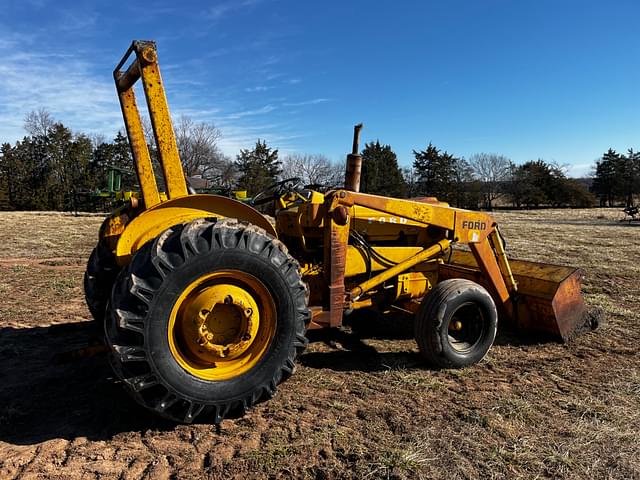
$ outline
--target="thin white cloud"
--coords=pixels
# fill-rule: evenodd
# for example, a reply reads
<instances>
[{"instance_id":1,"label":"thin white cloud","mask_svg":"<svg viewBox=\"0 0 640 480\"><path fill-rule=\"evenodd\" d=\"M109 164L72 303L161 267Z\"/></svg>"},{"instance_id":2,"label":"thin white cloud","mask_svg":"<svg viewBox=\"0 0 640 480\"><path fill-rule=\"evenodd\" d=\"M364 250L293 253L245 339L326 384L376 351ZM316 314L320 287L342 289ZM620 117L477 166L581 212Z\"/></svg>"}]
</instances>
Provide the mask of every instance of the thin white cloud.
<instances>
[{"instance_id":1,"label":"thin white cloud","mask_svg":"<svg viewBox=\"0 0 640 480\"><path fill-rule=\"evenodd\" d=\"M285 127L283 125L275 124L251 126L240 126L228 124L222 124L221 129L223 135L220 141L220 147L223 153L234 159L241 149L253 148L258 139L266 141L267 144L273 148L277 148L281 154L298 150L296 141L302 136L294 133L277 133Z\"/></svg>"},{"instance_id":2,"label":"thin white cloud","mask_svg":"<svg viewBox=\"0 0 640 480\"><path fill-rule=\"evenodd\" d=\"M266 105L261 108L241 111L228 114L223 117L223 118L232 120L236 120L245 117L260 115L269 113L277 109L277 107L270 105Z\"/></svg>"},{"instance_id":3,"label":"thin white cloud","mask_svg":"<svg viewBox=\"0 0 640 480\"><path fill-rule=\"evenodd\" d=\"M217 108L177 108L171 110L172 117L177 118L180 116L185 116L190 117L197 121L204 121L214 123L211 119L214 118L221 113L221 109Z\"/></svg>"},{"instance_id":4,"label":"thin white cloud","mask_svg":"<svg viewBox=\"0 0 640 480\"><path fill-rule=\"evenodd\" d=\"M316 98L310 100L298 102L285 103L282 105L289 107L296 107L301 106L314 105L327 102L331 100L327 98Z\"/></svg>"},{"instance_id":5,"label":"thin white cloud","mask_svg":"<svg viewBox=\"0 0 640 480\"><path fill-rule=\"evenodd\" d=\"M57 25L58 29L65 32L80 33L90 34L90 30L96 26L99 17L97 13L93 12L87 12L66 11L63 14Z\"/></svg>"},{"instance_id":6,"label":"thin white cloud","mask_svg":"<svg viewBox=\"0 0 640 480\"><path fill-rule=\"evenodd\" d=\"M0 26L0 116L0 142L15 142L26 134L23 128L24 116L31 111L44 108L55 118L74 131L89 134L101 134L108 139L124 128L117 96L110 71L119 58L116 54L111 63L103 57L87 54L87 50L64 43L59 46L45 40L50 39L54 32L34 31L26 32L4 29ZM220 146L225 154L234 157L241 148L251 148L260 137L282 152L298 151L297 143L301 137L296 124L292 122L291 107L323 103L329 99L321 98L289 103L286 97L265 99L262 104L255 105L255 97L259 99L261 92L297 83L285 80L282 74L273 74L270 79L264 75L254 79L255 84L245 88L221 85L210 91L208 80L184 72L187 59L177 63L161 64L173 117L187 115L198 121L212 122L222 131ZM70 17L69 21L59 28L80 28L83 23ZM266 65L277 63L277 55L265 58ZM253 93L254 102L247 104L247 93ZM143 109L144 100L139 99L139 105ZM269 81L276 78L282 79L275 83ZM247 6L256 2L243 2ZM93 23L95 19L91 18L86 22Z\"/></svg>"},{"instance_id":7,"label":"thin white cloud","mask_svg":"<svg viewBox=\"0 0 640 480\"><path fill-rule=\"evenodd\" d=\"M4 58L0 65L0 114L3 118L0 128L0 140L14 142L24 136L23 119L28 112L44 107L56 118L75 131L91 134L103 134L110 139L123 125L115 88L109 75L102 76L92 73L93 66L81 59L67 54L20 52L8 53L16 45L12 42L8 49L0 48L0 53ZM296 150L295 139L300 136L295 132L286 131L290 126L278 124L255 123L255 119L279 109L275 104L268 104L257 108L241 110L209 106L201 103L193 103L187 97L186 102L177 102L171 105L173 116L188 115L196 120L214 123L222 132L220 147L225 154L233 157L242 148L251 148L258 138L267 140L268 144L285 151ZM183 82L177 77L164 81L179 98L178 85L187 87L189 82ZM170 77L174 76L172 69L167 69Z\"/></svg>"},{"instance_id":8,"label":"thin white cloud","mask_svg":"<svg viewBox=\"0 0 640 480\"><path fill-rule=\"evenodd\" d=\"M155 3L151 9L148 4L140 4L128 2L123 6L131 15L135 17L137 22L155 22L159 18L164 18L168 16L174 16L184 14L184 9L181 9L179 5L161 6L156 4Z\"/></svg>"},{"instance_id":9,"label":"thin white cloud","mask_svg":"<svg viewBox=\"0 0 640 480\"><path fill-rule=\"evenodd\" d=\"M46 6L50 2L47 0L10 0L6 3L37 9L41 9Z\"/></svg>"},{"instance_id":10,"label":"thin white cloud","mask_svg":"<svg viewBox=\"0 0 640 480\"><path fill-rule=\"evenodd\" d=\"M221 2L209 8L206 13L207 17L214 21L217 21L230 14L235 11L236 11L252 7L260 3L263 0L250 0L234 1L231 0L227 1Z\"/></svg>"},{"instance_id":11,"label":"thin white cloud","mask_svg":"<svg viewBox=\"0 0 640 480\"><path fill-rule=\"evenodd\" d=\"M3 121L0 125L0 137L5 141L11 141L22 137L25 133L22 128L23 118L29 112L43 107L49 110L53 117L75 130L91 133L104 133L114 131L114 127L118 122L122 124L114 86L108 75L103 79L96 78L91 72L91 66L83 60L64 54L23 51L12 52L0 46L0 55L3 59L0 65L0 111Z\"/></svg>"},{"instance_id":12,"label":"thin white cloud","mask_svg":"<svg viewBox=\"0 0 640 480\"><path fill-rule=\"evenodd\" d=\"M263 85L257 85L259 86L245 88L245 91L249 93L260 92L262 92L267 91L275 87Z\"/></svg>"},{"instance_id":13,"label":"thin white cloud","mask_svg":"<svg viewBox=\"0 0 640 480\"><path fill-rule=\"evenodd\" d=\"M595 161L594 162L584 163L576 163L567 165L567 172L566 172L569 177L579 178L589 176L592 172Z\"/></svg>"}]
</instances>

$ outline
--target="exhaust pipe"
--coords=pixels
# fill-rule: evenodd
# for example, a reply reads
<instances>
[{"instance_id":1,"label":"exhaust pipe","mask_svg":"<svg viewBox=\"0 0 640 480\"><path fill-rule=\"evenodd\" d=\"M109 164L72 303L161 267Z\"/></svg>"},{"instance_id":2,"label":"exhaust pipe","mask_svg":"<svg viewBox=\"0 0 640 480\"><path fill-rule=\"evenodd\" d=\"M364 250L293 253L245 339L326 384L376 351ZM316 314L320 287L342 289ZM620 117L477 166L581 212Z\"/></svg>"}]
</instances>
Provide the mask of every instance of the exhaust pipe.
<instances>
[{"instance_id":1,"label":"exhaust pipe","mask_svg":"<svg viewBox=\"0 0 640 480\"><path fill-rule=\"evenodd\" d=\"M351 191L358 192L360 191L360 184L362 164L362 157L359 153L359 142L360 132L364 124L361 123L354 126L354 135L353 140L352 153L347 155L345 178L345 183L344 188Z\"/></svg>"}]
</instances>

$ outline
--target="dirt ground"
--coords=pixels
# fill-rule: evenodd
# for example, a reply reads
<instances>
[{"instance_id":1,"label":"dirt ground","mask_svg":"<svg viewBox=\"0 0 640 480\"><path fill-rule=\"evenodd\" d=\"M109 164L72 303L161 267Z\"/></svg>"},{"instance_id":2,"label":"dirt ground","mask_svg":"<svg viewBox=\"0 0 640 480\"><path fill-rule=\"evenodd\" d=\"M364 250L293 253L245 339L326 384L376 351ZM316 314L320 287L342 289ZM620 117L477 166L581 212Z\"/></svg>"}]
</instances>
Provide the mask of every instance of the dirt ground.
<instances>
[{"instance_id":1,"label":"dirt ground","mask_svg":"<svg viewBox=\"0 0 640 480\"><path fill-rule=\"evenodd\" d=\"M640 225L618 223L619 211L594 209L497 213L511 256L583 267L587 304L603 308L606 322L599 330L582 335L569 345L531 342L503 331L486 359L476 366L458 371L430 370L418 356L410 321L375 319L367 330L315 334L292 379L281 385L275 399L257 406L242 419L225 421L219 433L210 425L175 426L158 420L135 405L114 378L104 355L72 359L64 353L92 345L98 337L83 301L82 275L101 220L94 216L76 217L56 214L0 213L0 390L0 478L119 478L123 479L278 478L448 478L640 478Z\"/></svg>"}]
</instances>

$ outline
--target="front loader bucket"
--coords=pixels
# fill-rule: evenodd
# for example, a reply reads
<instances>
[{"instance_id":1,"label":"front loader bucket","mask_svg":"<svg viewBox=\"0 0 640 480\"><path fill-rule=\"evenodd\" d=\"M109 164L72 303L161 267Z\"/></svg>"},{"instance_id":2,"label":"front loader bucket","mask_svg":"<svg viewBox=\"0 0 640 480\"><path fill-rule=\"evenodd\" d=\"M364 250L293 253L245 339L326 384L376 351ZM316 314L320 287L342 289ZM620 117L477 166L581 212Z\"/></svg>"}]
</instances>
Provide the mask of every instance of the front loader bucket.
<instances>
[{"instance_id":1,"label":"front loader bucket","mask_svg":"<svg viewBox=\"0 0 640 480\"><path fill-rule=\"evenodd\" d=\"M508 260L519 289L515 298L512 318L507 318L508 323L513 324L520 332L542 333L568 342L586 322L586 307L581 290L581 270L576 268L519 260ZM468 278L486 287L488 291L492 291L490 286L480 271L474 258L470 252L454 250L451 261L440 266L439 273L440 279L453 278Z\"/></svg>"}]
</instances>

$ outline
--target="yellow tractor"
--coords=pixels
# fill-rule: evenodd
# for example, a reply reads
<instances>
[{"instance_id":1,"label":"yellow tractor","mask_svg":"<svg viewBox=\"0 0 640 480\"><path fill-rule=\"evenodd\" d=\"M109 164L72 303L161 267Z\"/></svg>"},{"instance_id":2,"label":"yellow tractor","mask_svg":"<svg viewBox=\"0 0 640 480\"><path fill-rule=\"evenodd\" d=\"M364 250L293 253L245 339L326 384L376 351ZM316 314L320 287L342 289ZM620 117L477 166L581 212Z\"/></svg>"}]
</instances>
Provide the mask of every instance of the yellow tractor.
<instances>
[{"instance_id":1,"label":"yellow tractor","mask_svg":"<svg viewBox=\"0 0 640 480\"><path fill-rule=\"evenodd\" d=\"M223 196L189 193L179 156L158 64L155 42L135 40L115 70L114 76L142 195L112 213L103 223L85 275L86 299L94 317L103 322L114 370L136 400L145 407L177 422L208 421L218 423L228 415L240 415L255 403L272 397L278 384L294 372L296 356L307 346L306 330L341 327L344 313L366 308L383 312L395 307L415 314L415 337L420 353L437 368L460 368L479 362L493 345L499 319L522 331L540 331L566 341L583 321L585 310L578 269L507 259L498 226L489 214L450 207L434 198L404 199L388 198L358 192L362 159L358 154L359 125L355 129L352 153L348 155L344 187L322 192L307 189L296 179L282 180L257 196L256 203L271 203L276 218L273 223L249 205ZM141 79L156 142L167 197L159 193L135 98L134 84Z\"/></svg>"}]
</instances>

